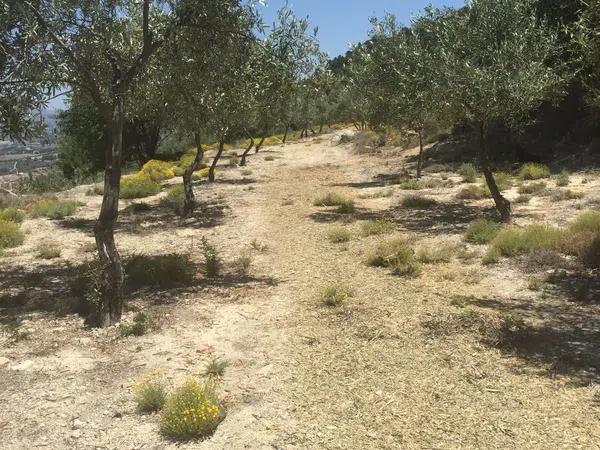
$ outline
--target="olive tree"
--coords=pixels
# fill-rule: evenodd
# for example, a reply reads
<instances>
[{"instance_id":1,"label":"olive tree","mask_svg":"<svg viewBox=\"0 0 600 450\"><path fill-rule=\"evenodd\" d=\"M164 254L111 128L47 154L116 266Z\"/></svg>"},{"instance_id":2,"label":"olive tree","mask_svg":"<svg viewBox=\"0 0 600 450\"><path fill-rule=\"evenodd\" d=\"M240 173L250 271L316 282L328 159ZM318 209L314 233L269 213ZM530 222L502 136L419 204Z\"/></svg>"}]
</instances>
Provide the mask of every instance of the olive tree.
<instances>
[{"instance_id":1,"label":"olive tree","mask_svg":"<svg viewBox=\"0 0 600 450\"><path fill-rule=\"evenodd\" d=\"M556 99L562 93L567 77L567 70L556 56L561 53L557 30L549 27L544 21L536 17L534 2L529 0L473 0L468 6L460 10L427 10L421 19L424 25L434 32L440 49L436 54L439 69L433 72L444 92L442 106L446 106L456 122L468 122L474 125L479 137L479 152L483 174L501 217L505 222L511 219L511 203L501 195L493 176L487 142L487 133L491 123L502 122L516 130L529 121L533 112L545 101Z\"/></svg>"}]
</instances>

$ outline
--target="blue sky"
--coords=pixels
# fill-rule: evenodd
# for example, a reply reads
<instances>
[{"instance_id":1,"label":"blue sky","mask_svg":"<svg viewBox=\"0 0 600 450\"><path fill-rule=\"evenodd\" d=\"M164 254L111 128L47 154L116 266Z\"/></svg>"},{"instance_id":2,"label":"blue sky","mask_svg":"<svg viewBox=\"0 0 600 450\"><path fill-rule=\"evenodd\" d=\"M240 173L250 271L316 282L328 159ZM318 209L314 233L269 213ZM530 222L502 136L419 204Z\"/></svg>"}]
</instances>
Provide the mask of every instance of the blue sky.
<instances>
[{"instance_id":1,"label":"blue sky","mask_svg":"<svg viewBox=\"0 0 600 450\"><path fill-rule=\"evenodd\" d=\"M395 14L402 24L408 25L413 16L430 4L436 7L448 6L453 7L459 7L465 5L465 0L289 0L289 4L299 17L309 16L311 25L318 26L319 30L318 34L322 49L332 57L345 53L348 48L348 44L363 41L367 38L370 27L369 17L382 17L386 11ZM286 4L286 0L267 0L267 7L262 8L265 24L270 26L276 16L276 11Z\"/></svg>"}]
</instances>

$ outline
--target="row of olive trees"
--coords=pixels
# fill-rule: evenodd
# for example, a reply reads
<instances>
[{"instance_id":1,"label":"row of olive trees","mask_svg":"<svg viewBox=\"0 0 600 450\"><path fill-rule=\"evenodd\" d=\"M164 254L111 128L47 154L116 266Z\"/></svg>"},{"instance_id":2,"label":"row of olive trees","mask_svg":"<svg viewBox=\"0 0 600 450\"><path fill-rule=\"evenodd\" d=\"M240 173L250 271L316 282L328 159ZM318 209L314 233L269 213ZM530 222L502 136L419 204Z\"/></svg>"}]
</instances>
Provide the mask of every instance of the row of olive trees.
<instances>
[{"instance_id":1,"label":"row of olive trees","mask_svg":"<svg viewBox=\"0 0 600 450\"><path fill-rule=\"evenodd\" d=\"M418 133L421 144L417 175L421 176L423 131L426 121L432 119L450 125L469 125L477 132L481 165L488 186L502 219L508 221L511 215L511 203L502 196L495 182L488 152L487 138L490 125L499 122L516 131L530 121L532 114L545 102L558 101L576 70L565 58L563 30L549 24L536 7L538 2L534 0L474 0L462 9L427 9L407 28L399 27L392 15L373 23L372 38L366 43L354 49L346 69L352 108L357 119L390 125ZM598 39L597 23L591 16L581 27L588 32L581 35L591 59L597 58L597 48L592 39Z\"/></svg>"},{"instance_id":2,"label":"row of olive trees","mask_svg":"<svg viewBox=\"0 0 600 450\"><path fill-rule=\"evenodd\" d=\"M96 324L106 326L120 321L123 302L123 268L114 237L114 230L119 211L119 198L124 146L131 128L147 127L154 139L166 130L192 135L197 145L197 156L183 175L186 195L185 212L190 212L195 204L191 182L192 174L200 165L204 156L202 141L207 136L216 136L220 145L210 168L211 180L226 141L259 134L258 152L265 137L275 129L286 128L300 117L298 100L309 92L307 85L322 62L315 33L308 32L308 20L298 20L287 7L279 13L278 20L266 35L254 1L225 0L4 0L0 5L0 130L14 138L27 138L37 121L36 110L40 110L57 91L70 90L71 104L86 112L93 122L88 139L101 154L100 158L88 152L72 159L75 165L85 165L85 158L97 158L104 162L104 198L94 230L101 268L100 293ZM70 116L81 136L86 134L76 112Z\"/></svg>"}]
</instances>

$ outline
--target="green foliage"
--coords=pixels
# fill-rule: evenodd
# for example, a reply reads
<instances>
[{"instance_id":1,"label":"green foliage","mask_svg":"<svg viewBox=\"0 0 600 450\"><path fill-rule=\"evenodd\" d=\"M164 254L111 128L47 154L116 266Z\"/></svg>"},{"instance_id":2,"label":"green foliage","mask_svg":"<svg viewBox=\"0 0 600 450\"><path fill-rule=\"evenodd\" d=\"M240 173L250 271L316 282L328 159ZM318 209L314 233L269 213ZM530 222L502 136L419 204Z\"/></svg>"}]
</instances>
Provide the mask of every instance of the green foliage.
<instances>
[{"instance_id":1,"label":"green foliage","mask_svg":"<svg viewBox=\"0 0 600 450\"><path fill-rule=\"evenodd\" d=\"M425 209L437 205L437 200L428 197L417 195L408 195L403 198L400 205L406 208L421 209Z\"/></svg>"},{"instance_id":2,"label":"green foliage","mask_svg":"<svg viewBox=\"0 0 600 450\"><path fill-rule=\"evenodd\" d=\"M139 381L133 385L132 389L137 406L138 411L145 413L150 413L160 411L164 406L167 396L167 392L163 382L158 378L156 373L152 373L145 376Z\"/></svg>"},{"instance_id":3,"label":"green foliage","mask_svg":"<svg viewBox=\"0 0 600 450\"><path fill-rule=\"evenodd\" d=\"M364 237L369 236L376 235L387 234L391 233L395 231L396 227L395 223L391 220L387 219L377 219L361 223L361 232Z\"/></svg>"},{"instance_id":4,"label":"green foliage","mask_svg":"<svg viewBox=\"0 0 600 450\"><path fill-rule=\"evenodd\" d=\"M542 248L558 248L563 238L563 231L559 229L545 225L536 225L527 226L523 228L507 227L501 230L494 240L491 242L491 246L497 249L502 256L512 257L528 253L535 249Z\"/></svg>"},{"instance_id":5,"label":"green foliage","mask_svg":"<svg viewBox=\"0 0 600 450\"><path fill-rule=\"evenodd\" d=\"M534 163L532 162L523 164L519 170L518 175L522 180L536 180L550 177L550 171L548 167L542 164Z\"/></svg>"},{"instance_id":6,"label":"green foliage","mask_svg":"<svg viewBox=\"0 0 600 450\"><path fill-rule=\"evenodd\" d=\"M137 176L141 178L148 178L156 183L173 178L175 174L173 170L173 164L169 162L157 160L150 160L143 165L140 171Z\"/></svg>"},{"instance_id":7,"label":"green foliage","mask_svg":"<svg viewBox=\"0 0 600 450\"><path fill-rule=\"evenodd\" d=\"M587 232L591 233L600 234L600 211L587 211L582 213L569 225L568 230L573 233L583 233Z\"/></svg>"},{"instance_id":8,"label":"green foliage","mask_svg":"<svg viewBox=\"0 0 600 450\"><path fill-rule=\"evenodd\" d=\"M10 207L8 208L0 209L0 221L8 221L16 223L20 223L24 220L25 214L23 211L15 208Z\"/></svg>"},{"instance_id":9,"label":"green foliage","mask_svg":"<svg viewBox=\"0 0 600 450\"><path fill-rule=\"evenodd\" d=\"M161 204L162 204L174 210L176 213L181 214L183 211L183 206L185 197L184 184L178 184L171 187L167 190L167 195L161 200Z\"/></svg>"},{"instance_id":10,"label":"green foliage","mask_svg":"<svg viewBox=\"0 0 600 450\"><path fill-rule=\"evenodd\" d=\"M488 197L488 193L487 189L477 185L471 185L461 189L456 195L456 199L467 200L480 200Z\"/></svg>"},{"instance_id":11,"label":"green foliage","mask_svg":"<svg viewBox=\"0 0 600 450\"><path fill-rule=\"evenodd\" d=\"M125 199L131 199L149 197L158 194L161 188L160 184L148 178L137 176L128 176L121 179L120 198Z\"/></svg>"},{"instance_id":12,"label":"green foliage","mask_svg":"<svg viewBox=\"0 0 600 450\"><path fill-rule=\"evenodd\" d=\"M496 222L485 219L478 219L471 223L468 227L463 237L463 241L475 244L486 244L493 240L496 237L500 230L500 225Z\"/></svg>"},{"instance_id":13,"label":"green foliage","mask_svg":"<svg viewBox=\"0 0 600 450\"><path fill-rule=\"evenodd\" d=\"M397 275L418 276L421 271L420 264L416 261L413 247L407 239L403 238L394 238L382 242L368 255L366 261L367 265L375 267L386 267L391 269L393 273Z\"/></svg>"},{"instance_id":14,"label":"green foliage","mask_svg":"<svg viewBox=\"0 0 600 450\"><path fill-rule=\"evenodd\" d=\"M219 275L221 267L221 260L215 247L211 244L203 236L202 241L202 252L204 259L205 263L204 268L204 272L207 277L214 277Z\"/></svg>"},{"instance_id":15,"label":"green foliage","mask_svg":"<svg viewBox=\"0 0 600 450\"><path fill-rule=\"evenodd\" d=\"M167 288L192 284L195 276L195 270L189 254L168 254L155 256L147 255L135 255L127 259L125 263L125 272L128 285L133 289L137 289L148 286L156 286L162 288Z\"/></svg>"},{"instance_id":16,"label":"green foliage","mask_svg":"<svg viewBox=\"0 0 600 450\"><path fill-rule=\"evenodd\" d=\"M351 240L352 236L351 232L347 228L340 226L338 226L333 228L328 231L327 236L330 242L335 243L343 243L347 242Z\"/></svg>"},{"instance_id":17,"label":"green foliage","mask_svg":"<svg viewBox=\"0 0 600 450\"><path fill-rule=\"evenodd\" d=\"M37 247L37 256L42 259L55 259L61 257L61 248L57 245L52 243L46 242L41 242Z\"/></svg>"},{"instance_id":18,"label":"green foliage","mask_svg":"<svg viewBox=\"0 0 600 450\"><path fill-rule=\"evenodd\" d=\"M229 365L229 361L225 359L215 357L207 365L204 372L204 376L215 378L222 378L224 375L226 369Z\"/></svg>"},{"instance_id":19,"label":"green foliage","mask_svg":"<svg viewBox=\"0 0 600 450\"><path fill-rule=\"evenodd\" d=\"M48 198L39 200L32 205L29 210L29 214L33 217L47 217L51 219L62 219L75 213L79 204L72 200L60 200L56 198Z\"/></svg>"},{"instance_id":20,"label":"green foliage","mask_svg":"<svg viewBox=\"0 0 600 450\"><path fill-rule=\"evenodd\" d=\"M466 183L474 183L479 175L479 173L473 164L469 163L465 163L460 166L458 170L458 174L462 176L462 181Z\"/></svg>"},{"instance_id":21,"label":"green foliage","mask_svg":"<svg viewBox=\"0 0 600 450\"><path fill-rule=\"evenodd\" d=\"M547 186L546 182L541 181L543 182L530 183L519 187L518 192L521 194L530 195L537 194L545 190Z\"/></svg>"},{"instance_id":22,"label":"green foliage","mask_svg":"<svg viewBox=\"0 0 600 450\"><path fill-rule=\"evenodd\" d=\"M8 221L0 220L0 250L19 246L23 244L25 236L18 224Z\"/></svg>"},{"instance_id":23,"label":"green foliage","mask_svg":"<svg viewBox=\"0 0 600 450\"><path fill-rule=\"evenodd\" d=\"M173 440L188 440L208 437L214 432L221 420L222 410L217 396L215 383L209 380L202 385L190 378L168 396L163 408L160 419L160 428L162 433Z\"/></svg>"},{"instance_id":24,"label":"green foliage","mask_svg":"<svg viewBox=\"0 0 600 450\"><path fill-rule=\"evenodd\" d=\"M400 183L399 188L405 190L421 190L425 187L423 182L419 180L414 179L412 180L411 180Z\"/></svg>"},{"instance_id":25,"label":"green foliage","mask_svg":"<svg viewBox=\"0 0 600 450\"><path fill-rule=\"evenodd\" d=\"M65 177L63 173L55 168L45 173L21 179L17 186L17 191L21 193L36 194L41 194L59 192L73 188L76 184L75 180Z\"/></svg>"},{"instance_id":26,"label":"green foliage","mask_svg":"<svg viewBox=\"0 0 600 450\"><path fill-rule=\"evenodd\" d=\"M209 167L205 168L197 171L193 173L192 178L193 181L200 181L204 179L207 179L209 175L210 169Z\"/></svg>"},{"instance_id":27,"label":"green foliage","mask_svg":"<svg viewBox=\"0 0 600 450\"><path fill-rule=\"evenodd\" d=\"M563 170L556 176L555 180L557 186L564 187L570 184L570 175L568 171L564 170Z\"/></svg>"},{"instance_id":28,"label":"green foliage","mask_svg":"<svg viewBox=\"0 0 600 450\"><path fill-rule=\"evenodd\" d=\"M134 317L132 323L128 324L122 324L120 330L122 336L126 337L133 336L137 337L145 335L148 331L150 327L150 321L146 315L142 312L138 312Z\"/></svg>"},{"instance_id":29,"label":"green foliage","mask_svg":"<svg viewBox=\"0 0 600 450\"><path fill-rule=\"evenodd\" d=\"M349 287L345 286L337 285L329 285L322 289L321 300L325 305L330 306L339 306L345 304L353 295L352 291Z\"/></svg>"},{"instance_id":30,"label":"green foliage","mask_svg":"<svg viewBox=\"0 0 600 450\"><path fill-rule=\"evenodd\" d=\"M488 248L482 259L482 263L485 265L493 265L498 263L499 262L502 255L501 250L497 247L493 246Z\"/></svg>"},{"instance_id":31,"label":"green foliage","mask_svg":"<svg viewBox=\"0 0 600 450\"><path fill-rule=\"evenodd\" d=\"M493 172L493 176L498 188L500 191L504 191L508 189L512 186L512 175L508 173L504 172ZM485 188L489 193L489 189L485 183ZM491 194L488 195L491 196Z\"/></svg>"}]
</instances>

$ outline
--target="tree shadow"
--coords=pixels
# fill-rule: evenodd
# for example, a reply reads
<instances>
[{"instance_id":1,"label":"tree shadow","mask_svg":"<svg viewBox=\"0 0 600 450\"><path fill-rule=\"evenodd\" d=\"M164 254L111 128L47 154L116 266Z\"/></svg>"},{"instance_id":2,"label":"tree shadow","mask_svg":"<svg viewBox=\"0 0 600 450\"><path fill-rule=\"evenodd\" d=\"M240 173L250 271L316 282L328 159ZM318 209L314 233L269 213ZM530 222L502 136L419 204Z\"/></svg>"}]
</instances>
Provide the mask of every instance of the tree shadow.
<instances>
[{"instance_id":1,"label":"tree shadow","mask_svg":"<svg viewBox=\"0 0 600 450\"><path fill-rule=\"evenodd\" d=\"M544 289L558 297L567 299L572 302L583 305L588 304L600 304L600 272L592 270L587 271L582 269L572 271L562 270L558 270L552 273L547 279L548 283Z\"/></svg>"},{"instance_id":2,"label":"tree shadow","mask_svg":"<svg viewBox=\"0 0 600 450\"><path fill-rule=\"evenodd\" d=\"M378 187L385 187L398 184L398 181L400 177L400 173L389 173L385 174L379 174L374 177L371 181L357 182L339 183L332 183L328 186L335 187L347 187L359 189L362 189Z\"/></svg>"},{"instance_id":3,"label":"tree shadow","mask_svg":"<svg viewBox=\"0 0 600 450\"><path fill-rule=\"evenodd\" d=\"M517 317L524 320L511 321L512 325L503 327L497 343L488 343L508 355L516 357L540 369L540 375L552 377L564 375L570 378L572 383L580 386L600 381L600 308L595 305L581 306L559 300L537 302L530 299L490 299L475 299L471 303L481 308L499 311L506 317Z\"/></svg>"},{"instance_id":4,"label":"tree shadow","mask_svg":"<svg viewBox=\"0 0 600 450\"><path fill-rule=\"evenodd\" d=\"M433 205L424 207L414 207L408 208L401 205L396 206L388 210L387 216L393 218L399 227L410 231L421 232L425 232L433 234L455 234L462 233L473 220L480 218L496 218L496 210L493 208L487 208L469 205L462 203L451 203L439 202Z\"/></svg>"}]
</instances>

